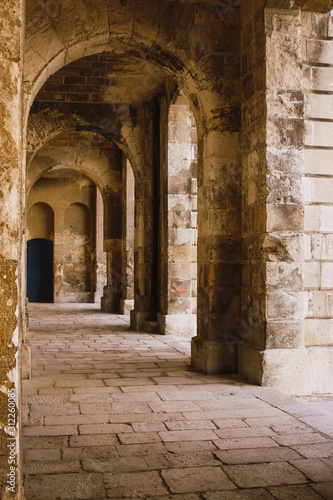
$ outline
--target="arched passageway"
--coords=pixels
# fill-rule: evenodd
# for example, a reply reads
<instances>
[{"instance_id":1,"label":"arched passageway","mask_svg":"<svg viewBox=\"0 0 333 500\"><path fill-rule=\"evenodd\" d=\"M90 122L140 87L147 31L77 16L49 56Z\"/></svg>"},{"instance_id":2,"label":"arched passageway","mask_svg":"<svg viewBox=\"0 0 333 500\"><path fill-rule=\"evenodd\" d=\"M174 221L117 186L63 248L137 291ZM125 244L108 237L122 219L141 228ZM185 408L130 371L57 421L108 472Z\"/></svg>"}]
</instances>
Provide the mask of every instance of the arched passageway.
<instances>
[{"instance_id":1,"label":"arched passageway","mask_svg":"<svg viewBox=\"0 0 333 500\"><path fill-rule=\"evenodd\" d=\"M106 254L107 282L101 305L107 311L123 306L124 281L121 289L116 281L124 272L123 218L110 216L121 201L124 156L130 162L134 176L134 266L131 325L136 331L150 328L172 316L161 299L167 284L165 264L167 230L165 205L167 190L161 195L164 179L161 165L166 165L166 125L170 104L178 88L184 93L193 113L197 130L197 203L198 227L197 250L197 336L192 339L192 368L204 373L239 372L257 383L276 387L286 392L326 392L332 385L332 258L331 139L332 21L330 0L287 1L253 0L218 2L198 2L142 0L111 1L61 0L17 0L13 9L4 6L1 12L0 112L0 307L3 312L1 355L4 365L0 387L5 399L11 387L17 386L19 406L21 361L29 355L25 341L26 255L25 236L26 188L38 180L34 173L55 168L57 159L49 143L65 132L101 137L94 152L101 157L98 166L105 166L111 158L103 154L105 142L113 144L115 169L98 170L98 175L90 177L101 190L104 211L103 248ZM86 173L84 162L74 166L81 174ZM2 441L2 454L6 459L9 453ZM2 438L8 435L2 423Z\"/></svg>"}]
</instances>

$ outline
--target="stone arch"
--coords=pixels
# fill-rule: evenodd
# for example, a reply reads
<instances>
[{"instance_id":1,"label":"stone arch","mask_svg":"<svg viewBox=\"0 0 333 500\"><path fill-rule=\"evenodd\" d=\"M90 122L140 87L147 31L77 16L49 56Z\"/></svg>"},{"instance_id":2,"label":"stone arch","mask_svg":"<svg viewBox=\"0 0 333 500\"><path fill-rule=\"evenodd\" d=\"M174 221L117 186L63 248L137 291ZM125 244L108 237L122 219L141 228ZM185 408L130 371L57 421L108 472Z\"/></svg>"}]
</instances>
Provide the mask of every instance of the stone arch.
<instances>
[{"instance_id":1,"label":"stone arch","mask_svg":"<svg viewBox=\"0 0 333 500\"><path fill-rule=\"evenodd\" d=\"M127 54L147 60L161 68L173 78L191 102L198 129L198 333L201 337L194 344L195 368L205 371L235 370L235 360L225 344L221 325L228 331L235 331L239 314L240 286L240 262L235 256L239 254L240 242L240 196L232 197L235 181L240 191L240 175L234 176L235 164L239 164L240 102L241 98L239 50L239 39L232 36L240 23L239 9L233 9L225 16L220 16L213 5L201 4L199 8L193 2L154 2L150 0L129 0L121 6L100 1L95 2L92 17L87 16L86 2L77 0L70 7L62 2L57 13L48 21L44 15L44 23L28 25L34 15L32 2L28 14L25 87L27 113L36 94L49 75L70 62L88 55L104 52ZM138 158L136 190L136 212L141 219L140 226L136 226L137 241L143 242L139 235L147 235L145 212L149 198L144 155ZM151 300L145 293L145 279L141 275L136 301L143 319L148 317L147 305ZM200 57L198 57L198 38L195 26L200 26ZM141 325L134 320L131 325L136 329ZM136 145L144 145L144 141L137 141ZM146 244L136 254L141 255ZM218 247L226 249L224 253L218 251ZM212 354L215 362L209 362ZM130 160L134 169L136 164ZM214 41L211 35L214 29ZM131 137L130 130L127 139Z\"/></svg>"}]
</instances>

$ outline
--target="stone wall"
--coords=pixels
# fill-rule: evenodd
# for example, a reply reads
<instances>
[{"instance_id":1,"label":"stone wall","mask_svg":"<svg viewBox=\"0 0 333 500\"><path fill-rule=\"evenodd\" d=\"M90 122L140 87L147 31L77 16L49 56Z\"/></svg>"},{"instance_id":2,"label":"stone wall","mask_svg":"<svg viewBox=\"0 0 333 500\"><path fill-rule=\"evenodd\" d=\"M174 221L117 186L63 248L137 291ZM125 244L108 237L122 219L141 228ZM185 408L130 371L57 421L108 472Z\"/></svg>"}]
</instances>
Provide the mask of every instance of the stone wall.
<instances>
[{"instance_id":1,"label":"stone wall","mask_svg":"<svg viewBox=\"0 0 333 500\"><path fill-rule=\"evenodd\" d=\"M73 171L60 170L43 177L35 183L29 194L27 202L28 215L27 220L27 239L46 237L54 242L54 302L95 302L95 290L100 298L105 280L105 256L102 245L103 237L101 222L97 217L97 210L101 211L101 201L97 205L97 189L94 183L86 176ZM46 234L40 224L36 224L36 217L31 217L40 203L47 203L54 212L54 229L52 233ZM98 227L99 250L97 263L96 240L96 231Z\"/></svg>"},{"instance_id":2,"label":"stone wall","mask_svg":"<svg viewBox=\"0 0 333 500\"><path fill-rule=\"evenodd\" d=\"M321 391L333 384L332 372L333 358L333 198L333 32L333 16L315 13L303 13L303 48L305 100L304 171L304 207L305 215L304 226L305 252L304 275L305 303L304 342L310 348L317 375L315 390ZM321 347L321 350L316 349L317 355L315 360L313 346Z\"/></svg>"},{"instance_id":3,"label":"stone wall","mask_svg":"<svg viewBox=\"0 0 333 500\"><path fill-rule=\"evenodd\" d=\"M20 407L21 395L21 361L25 346L22 342L22 317L24 309L21 292L22 276L24 269L24 257L22 253L23 228L22 217L24 202L24 182L22 154L22 98L23 64L22 53L24 33L23 29L24 15L24 2L19 0L15 2L3 2L0 7L1 30L0 35L1 56L0 61L0 227L0 309L1 313L0 332L0 354L1 358L0 377L0 497L5 500L14 498L18 500L22 498L21 483L21 449L20 445L21 411ZM8 419L10 402L13 419ZM12 474L12 484L8 483L9 478L8 474ZM13 396L10 401L9 390Z\"/></svg>"}]
</instances>

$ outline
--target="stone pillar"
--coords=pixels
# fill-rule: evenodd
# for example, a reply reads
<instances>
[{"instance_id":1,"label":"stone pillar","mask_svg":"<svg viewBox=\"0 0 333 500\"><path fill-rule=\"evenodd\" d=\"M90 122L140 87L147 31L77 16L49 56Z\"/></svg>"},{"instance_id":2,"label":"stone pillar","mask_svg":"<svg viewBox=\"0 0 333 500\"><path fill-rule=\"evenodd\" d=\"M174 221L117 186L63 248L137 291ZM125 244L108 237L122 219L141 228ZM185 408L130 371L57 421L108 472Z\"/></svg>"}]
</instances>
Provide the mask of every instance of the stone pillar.
<instances>
[{"instance_id":1,"label":"stone pillar","mask_svg":"<svg viewBox=\"0 0 333 500\"><path fill-rule=\"evenodd\" d=\"M197 234L197 146L196 127L194 117L187 99L182 93L177 94L167 113L167 123L162 123L167 129L165 145L168 152L167 156L168 164L163 166L167 171L162 174L161 199L166 198L166 202L161 202L161 226L167 226L162 233L165 240L161 241L161 266L163 275L162 286L162 296L160 301L161 311L158 315L159 324L161 333L190 338L196 335Z\"/></svg>"},{"instance_id":2,"label":"stone pillar","mask_svg":"<svg viewBox=\"0 0 333 500\"><path fill-rule=\"evenodd\" d=\"M100 191L96 186L96 288L94 302L96 303L100 303L101 298L103 295L103 288L106 283L106 255L103 248L103 230L104 232L103 223L103 201L102 196Z\"/></svg>"},{"instance_id":3,"label":"stone pillar","mask_svg":"<svg viewBox=\"0 0 333 500\"><path fill-rule=\"evenodd\" d=\"M1 48L0 69L0 180L1 192L0 215L0 309L1 313L0 332L0 355L1 359L0 382L0 469L2 473L0 477L0 497L4 500L11 498L22 499L19 434L21 429L21 385L20 381L21 373L22 315L24 308L20 287L22 282L20 274L25 272L22 250L23 200L24 200L22 164L22 53L24 8L23 1L19 1L1 7L0 11L1 21L0 44ZM15 458L11 468L9 457L11 449ZM13 482L8 482L10 472L13 478ZM9 422L8 413L14 416ZM9 412L8 408L12 408L13 413Z\"/></svg>"},{"instance_id":4,"label":"stone pillar","mask_svg":"<svg viewBox=\"0 0 333 500\"><path fill-rule=\"evenodd\" d=\"M54 303L62 303L66 302L66 297L64 291L64 273L65 255L68 255L68 248L67 251L64 247L64 230L65 228L64 223L66 204L62 203L55 212L54 217L54 247L53 251L54 257Z\"/></svg>"},{"instance_id":5,"label":"stone pillar","mask_svg":"<svg viewBox=\"0 0 333 500\"><path fill-rule=\"evenodd\" d=\"M122 280L124 285L122 289L122 297L120 303L120 312L123 314L129 315L131 310L134 308L134 207L135 199L134 201L135 185L134 174L128 159L124 155L123 162L123 172L122 207L123 211L122 222L122 245L123 259Z\"/></svg>"},{"instance_id":6,"label":"stone pillar","mask_svg":"<svg viewBox=\"0 0 333 500\"><path fill-rule=\"evenodd\" d=\"M103 290L103 296L101 299L101 309L106 312L115 313L120 313L120 302L123 284L122 279L122 245L121 241L122 233L122 153L120 149L110 150L109 161L109 168L112 173L113 183L104 188L102 193L104 205L104 250L106 253L106 263L107 283Z\"/></svg>"},{"instance_id":7,"label":"stone pillar","mask_svg":"<svg viewBox=\"0 0 333 500\"><path fill-rule=\"evenodd\" d=\"M300 11L270 9L254 11L259 5L254 2L253 12L244 12L246 25L257 33L256 39L243 36L249 45L243 47L244 74L243 83L247 100L243 110L243 137L244 141L243 168L243 247L244 251L242 321L241 329L242 339L239 349L239 372L260 384L274 386L286 392L297 388L300 381L301 366L304 362L303 303L303 236L304 218L302 177L303 167L303 108L304 101L302 89L302 35ZM251 57L256 44L258 54L266 49L266 58L259 63ZM253 102L257 104L258 110L253 114Z\"/></svg>"},{"instance_id":8,"label":"stone pillar","mask_svg":"<svg viewBox=\"0 0 333 500\"><path fill-rule=\"evenodd\" d=\"M101 299L101 310L105 312L114 313L120 313L120 304L122 285L122 277L121 273L122 261L122 256L121 239L111 239L104 242L104 250L106 253L106 267L107 283L103 290L103 295Z\"/></svg>"},{"instance_id":9,"label":"stone pillar","mask_svg":"<svg viewBox=\"0 0 333 500\"><path fill-rule=\"evenodd\" d=\"M209 121L204 121L206 128L198 131L198 286L197 337L192 338L192 364L193 368L206 373L232 372L236 370L236 351L229 341L236 336L240 305L240 223L239 219L240 209L240 194L238 133L224 130L227 119L226 113L222 122L215 124L214 131L209 128ZM230 123L235 109L230 109Z\"/></svg>"},{"instance_id":10,"label":"stone pillar","mask_svg":"<svg viewBox=\"0 0 333 500\"><path fill-rule=\"evenodd\" d=\"M145 321L155 320L152 308L152 272L153 250L153 190L154 160L153 150L154 110L147 105L139 109L138 123L141 123L143 134L142 146L138 152L139 156L137 164L137 169L135 179L135 213L134 236L134 307L130 314L131 318L131 328L135 330L143 330Z\"/></svg>"}]
</instances>

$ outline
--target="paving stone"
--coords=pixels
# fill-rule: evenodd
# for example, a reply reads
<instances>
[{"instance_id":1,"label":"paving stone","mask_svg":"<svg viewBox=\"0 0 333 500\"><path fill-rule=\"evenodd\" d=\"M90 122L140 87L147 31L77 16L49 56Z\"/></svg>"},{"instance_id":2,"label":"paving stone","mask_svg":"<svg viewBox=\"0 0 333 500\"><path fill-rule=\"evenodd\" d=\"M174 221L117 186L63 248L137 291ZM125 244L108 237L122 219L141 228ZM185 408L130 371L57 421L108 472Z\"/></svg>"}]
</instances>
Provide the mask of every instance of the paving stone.
<instances>
[{"instance_id":1,"label":"paving stone","mask_svg":"<svg viewBox=\"0 0 333 500\"><path fill-rule=\"evenodd\" d=\"M133 445L125 445L117 446L116 449L119 456L141 456L152 455L156 454L157 455L166 454L167 450L165 446L161 443L149 443Z\"/></svg>"},{"instance_id":2,"label":"paving stone","mask_svg":"<svg viewBox=\"0 0 333 500\"><path fill-rule=\"evenodd\" d=\"M80 434L104 434L127 433L133 433L133 430L131 426L127 424L107 424L87 425L84 424L79 426Z\"/></svg>"},{"instance_id":3,"label":"paving stone","mask_svg":"<svg viewBox=\"0 0 333 500\"><path fill-rule=\"evenodd\" d=\"M57 436L70 435L74 435L78 433L77 426L75 425L58 425L56 426L45 426L25 427L23 430L23 436Z\"/></svg>"},{"instance_id":4,"label":"paving stone","mask_svg":"<svg viewBox=\"0 0 333 500\"><path fill-rule=\"evenodd\" d=\"M200 453L195 453L168 455L167 458L168 462L175 468L195 467L214 466L221 466L221 462L218 460L216 460L212 452L198 452Z\"/></svg>"},{"instance_id":5,"label":"paving stone","mask_svg":"<svg viewBox=\"0 0 333 500\"><path fill-rule=\"evenodd\" d=\"M333 500L333 482L325 482L323 483L313 484L311 485L314 490L326 500Z\"/></svg>"},{"instance_id":6,"label":"paving stone","mask_svg":"<svg viewBox=\"0 0 333 500\"><path fill-rule=\"evenodd\" d=\"M154 470L160 470L164 469L171 468L171 463L168 459L169 455L150 455L144 457L147 467L147 469Z\"/></svg>"},{"instance_id":7,"label":"paving stone","mask_svg":"<svg viewBox=\"0 0 333 500\"><path fill-rule=\"evenodd\" d=\"M217 419L213 419L213 421L216 425L218 427L222 429L236 428L240 428L243 427L247 429L249 429L249 427L243 420L239 419L220 419L222 420Z\"/></svg>"},{"instance_id":8,"label":"paving stone","mask_svg":"<svg viewBox=\"0 0 333 500\"><path fill-rule=\"evenodd\" d=\"M129 413L123 414L109 414L109 423L118 423L149 422L162 422L173 421L184 420L183 416L180 412L160 413L151 413L153 412L147 414L143 413L133 414Z\"/></svg>"},{"instance_id":9,"label":"paving stone","mask_svg":"<svg viewBox=\"0 0 333 500\"><path fill-rule=\"evenodd\" d=\"M319 458L323 457L326 458L333 456L333 440L328 442L320 443L321 444L298 445L294 445L291 447L306 458Z\"/></svg>"},{"instance_id":10,"label":"paving stone","mask_svg":"<svg viewBox=\"0 0 333 500\"><path fill-rule=\"evenodd\" d=\"M134 431L134 432L139 433L144 432L155 432L162 431L166 430L166 426L161 422L151 422L147 421L149 422L136 423L138 422L131 422L131 425ZM171 422L165 425L167 425L175 422Z\"/></svg>"},{"instance_id":11,"label":"paving stone","mask_svg":"<svg viewBox=\"0 0 333 500\"><path fill-rule=\"evenodd\" d=\"M311 486L307 485L299 485L295 486L291 486L271 487L267 490L278 500L318 500L324 498L329 498L327 497L323 497L317 494Z\"/></svg>"},{"instance_id":12,"label":"paving stone","mask_svg":"<svg viewBox=\"0 0 333 500\"><path fill-rule=\"evenodd\" d=\"M206 500L272 500L274 497L270 493L263 489L247 489L245 490L240 490L227 492L227 491L214 492L210 493L204 493L202 497Z\"/></svg>"},{"instance_id":13,"label":"paving stone","mask_svg":"<svg viewBox=\"0 0 333 500\"><path fill-rule=\"evenodd\" d=\"M23 453L23 462L32 461L40 461L44 462L55 461L61 461L61 449L52 448L35 448L33 449L25 449Z\"/></svg>"},{"instance_id":14,"label":"paving stone","mask_svg":"<svg viewBox=\"0 0 333 500\"><path fill-rule=\"evenodd\" d=\"M154 432L142 432L138 433L128 434L123 434L119 433L118 436L119 441L124 444L134 444L161 442L161 439L158 433Z\"/></svg>"},{"instance_id":15,"label":"paving stone","mask_svg":"<svg viewBox=\"0 0 333 500\"><path fill-rule=\"evenodd\" d=\"M284 426L296 426L298 425L298 421L296 418L289 416L271 417L267 417L263 416L263 418L245 418L245 421L249 426L254 427L265 427Z\"/></svg>"},{"instance_id":16,"label":"paving stone","mask_svg":"<svg viewBox=\"0 0 333 500\"><path fill-rule=\"evenodd\" d=\"M24 487L26 497L30 500L54 500L58 499L65 500L80 500L100 497L105 499L105 492L102 474L92 474L88 473L84 474L69 473L65 474L43 475L35 476L30 475L25 478Z\"/></svg>"},{"instance_id":17,"label":"paving stone","mask_svg":"<svg viewBox=\"0 0 333 500\"><path fill-rule=\"evenodd\" d=\"M217 451L218 448L210 441L194 441L192 442L186 441L184 442L173 442L165 443L165 446L168 451L172 453L182 453L180 454L194 453L202 451Z\"/></svg>"},{"instance_id":18,"label":"paving stone","mask_svg":"<svg viewBox=\"0 0 333 500\"><path fill-rule=\"evenodd\" d=\"M104 460L99 456L95 459L82 460L82 468L87 471L107 473L112 472L120 472L139 471L147 469L147 465L144 459L139 457L128 457L124 458L120 457L109 458L108 460Z\"/></svg>"},{"instance_id":19,"label":"paving stone","mask_svg":"<svg viewBox=\"0 0 333 500\"><path fill-rule=\"evenodd\" d=\"M222 451L215 452L215 456L225 464L245 464L282 461L288 461L302 457L294 451L288 448L255 448L253 449L241 449Z\"/></svg>"},{"instance_id":20,"label":"paving stone","mask_svg":"<svg viewBox=\"0 0 333 500\"><path fill-rule=\"evenodd\" d=\"M294 467L287 463L281 462L276 462L274 463L253 464L247 465L231 465L223 466L223 468L231 479L233 481L241 488L250 488L270 486L290 484L298 484L305 483L308 481L306 477Z\"/></svg>"},{"instance_id":21,"label":"paving stone","mask_svg":"<svg viewBox=\"0 0 333 500\"><path fill-rule=\"evenodd\" d=\"M192 412L190 411L196 412L200 409L196 404L190 401L170 401L166 402L160 401L162 402L150 402L149 405L153 412L162 412L166 413L171 412Z\"/></svg>"},{"instance_id":22,"label":"paving stone","mask_svg":"<svg viewBox=\"0 0 333 500\"><path fill-rule=\"evenodd\" d=\"M309 434L301 433L293 435L291 434L277 436L276 434L273 438L278 444L285 446L300 444L312 444L324 442L327 442L327 438L314 432Z\"/></svg>"},{"instance_id":23,"label":"paving stone","mask_svg":"<svg viewBox=\"0 0 333 500\"><path fill-rule=\"evenodd\" d=\"M226 428L215 430L216 434L223 439L237 438L258 437L273 437L276 442L275 437L279 437L273 430L267 427L237 427L235 428Z\"/></svg>"},{"instance_id":24,"label":"paving stone","mask_svg":"<svg viewBox=\"0 0 333 500\"><path fill-rule=\"evenodd\" d=\"M320 482L333 481L333 468L319 459L306 459L304 460L292 460L291 463L293 465L299 470L305 474L311 481L316 482Z\"/></svg>"},{"instance_id":25,"label":"paving stone","mask_svg":"<svg viewBox=\"0 0 333 500\"><path fill-rule=\"evenodd\" d=\"M316 431L309 426L308 426L300 422L299 422L295 425L273 425L272 428L275 433L283 435L286 434L292 434L292 435L300 433L309 433L314 432Z\"/></svg>"},{"instance_id":26,"label":"paving stone","mask_svg":"<svg viewBox=\"0 0 333 500\"><path fill-rule=\"evenodd\" d=\"M86 435L82 435L72 436L69 439L69 443L70 447L77 447L98 446L109 446L118 444L118 440L115 434L100 435L98 434L90 434Z\"/></svg>"},{"instance_id":27,"label":"paving stone","mask_svg":"<svg viewBox=\"0 0 333 500\"><path fill-rule=\"evenodd\" d=\"M269 447L276 447L279 445L269 437L251 437L247 438L220 439L212 441L218 448L222 450L233 449L260 448Z\"/></svg>"},{"instance_id":28,"label":"paving stone","mask_svg":"<svg viewBox=\"0 0 333 500\"><path fill-rule=\"evenodd\" d=\"M108 498L123 497L135 499L150 496L168 494L168 491L164 485L162 480L158 472L152 471L146 471L148 472L130 473L104 474L104 480Z\"/></svg>"},{"instance_id":29,"label":"paving stone","mask_svg":"<svg viewBox=\"0 0 333 500\"><path fill-rule=\"evenodd\" d=\"M198 421L186 421L166 422L165 424L168 429L168 430L172 431L187 430L199 430L214 429L215 431L216 427L215 425L212 421L206 420L200 420Z\"/></svg>"},{"instance_id":30,"label":"paving stone","mask_svg":"<svg viewBox=\"0 0 333 500\"><path fill-rule=\"evenodd\" d=\"M22 441L22 449L47 448L64 448L68 446L68 436L43 437L31 436L26 436ZM69 438L72 439L73 437ZM77 437L79 436L74 436Z\"/></svg>"},{"instance_id":31,"label":"paving stone","mask_svg":"<svg viewBox=\"0 0 333 500\"><path fill-rule=\"evenodd\" d=\"M201 497L196 494L182 494L178 495L171 495L165 496L151 497L147 497L147 499L145 500L200 500Z\"/></svg>"},{"instance_id":32,"label":"paving stone","mask_svg":"<svg viewBox=\"0 0 333 500\"><path fill-rule=\"evenodd\" d=\"M68 460L66 461L62 460L57 462L32 461L28 462L23 461L23 474L28 475L56 474L65 473L72 473L81 471L81 465L80 461L76 460Z\"/></svg>"},{"instance_id":33,"label":"paving stone","mask_svg":"<svg viewBox=\"0 0 333 500\"><path fill-rule=\"evenodd\" d=\"M80 415L48 416L44 418L45 425L56 425L75 424L91 424L108 423L108 414L97 414L93 415Z\"/></svg>"},{"instance_id":34,"label":"paving stone","mask_svg":"<svg viewBox=\"0 0 333 500\"><path fill-rule=\"evenodd\" d=\"M118 455L115 446L102 445L100 446L94 446L80 447L66 448L62 450L63 458L65 460L77 460L97 458L103 459L104 458L116 458Z\"/></svg>"},{"instance_id":35,"label":"paving stone","mask_svg":"<svg viewBox=\"0 0 333 500\"><path fill-rule=\"evenodd\" d=\"M236 489L236 486L230 480L226 474L218 467L201 467L199 468L171 469L162 471L161 473L164 480L172 493L183 493L209 491Z\"/></svg>"},{"instance_id":36,"label":"paving stone","mask_svg":"<svg viewBox=\"0 0 333 500\"><path fill-rule=\"evenodd\" d=\"M301 420L305 423L313 427L323 433L333 438L333 415L325 415L321 416L312 416L299 419Z\"/></svg>"}]
</instances>

